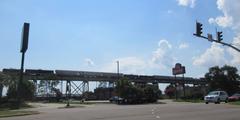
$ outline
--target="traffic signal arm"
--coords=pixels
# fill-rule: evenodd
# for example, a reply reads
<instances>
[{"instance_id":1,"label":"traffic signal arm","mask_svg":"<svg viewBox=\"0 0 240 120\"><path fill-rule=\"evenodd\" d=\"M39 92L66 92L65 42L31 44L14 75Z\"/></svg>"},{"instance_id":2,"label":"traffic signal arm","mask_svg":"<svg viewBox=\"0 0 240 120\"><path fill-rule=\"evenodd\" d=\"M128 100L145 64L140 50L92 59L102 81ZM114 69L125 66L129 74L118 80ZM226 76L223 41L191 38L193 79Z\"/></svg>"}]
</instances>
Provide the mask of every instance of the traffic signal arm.
<instances>
[{"instance_id":1,"label":"traffic signal arm","mask_svg":"<svg viewBox=\"0 0 240 120\"><path fill-rule=\"evenodd\" d=\"M196 21L196 33L192 34L198 37L206 39L211 42L214 42L219 43L223 45L225 45L232 48L233 49L238 50L236 51L240 52L240 49L228 43L223 42L222 43L223 39L222 37L223 37L222 33L224 32L220 31L216 31L216 40L213 39L211 34L208 34L208 37L202 36L203 31L202 33L202 27L203 25L199 22Z\"/></svg>"},{"instance_id":2,"label":"traffic signal arm","mask_svg":"<svg viewBox=\"0 0 240 120\"><path fill-rule=\"evenodd\" d=\"M195 33L192 35L194 35L201 38L208 39L207 37L203 36L199 36Z\"/></svg>"},{"instance_id":3,"label":"traffic signal arm","mask_svg":"<svg viewBox=\"0 0 240 120\"><path fill-rule=\"evenodd\" d=\"M212 42L221 43L219 44L225 45L234 49L238 51L239 53L240 51L240 49L236 48L238 47L233 46L230 44L224 42L220 42L222 41L211 39L213 40L209 40ZM208 40L208 38L204 36L197 36L196 34L192 34L198 37L200 37Z\"/></svg>"}]
</instances>

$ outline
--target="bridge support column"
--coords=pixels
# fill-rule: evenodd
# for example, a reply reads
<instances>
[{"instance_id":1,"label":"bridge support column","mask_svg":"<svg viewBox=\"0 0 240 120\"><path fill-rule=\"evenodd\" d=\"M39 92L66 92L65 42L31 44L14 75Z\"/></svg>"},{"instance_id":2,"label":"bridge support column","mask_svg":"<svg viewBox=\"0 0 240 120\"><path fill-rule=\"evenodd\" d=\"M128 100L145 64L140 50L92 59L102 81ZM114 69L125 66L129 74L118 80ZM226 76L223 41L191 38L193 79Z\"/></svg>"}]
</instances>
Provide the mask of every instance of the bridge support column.
<instances>
[{"instance_id":1,"label":"bridge support column","mask_svg":"<svg viewBox=\"0 0 240 120\"><path fill-rule=\"evenodd\" d=\"M114 88L114 82L109 82L108 87L109 88Z\"/></svg>"},{"instance_id":2,"label":"bridge support column","mask_svg":"<svg viewBox=\"0 0 240 120\"><path fill-rule=\"evenodd\" d=\"M176 100L178 100L178 87L179 83L175 83L174 86L175 84L175 90L176 88L175 93Z\"/></svg>"},{"instance_id":3,"label":"bridge support column","mask_svg":"<svg viewBox=\"0 0 240 120\"><path fill-rule=\"evenodd\" d=\"M33 80L34 85L36 89L35 88L34 96L35 98L38 94L38 87L37 80Z\"/></svg>"},{"instance_id":4,"label":"bridge support column","mask_svg":"<svg viewBox=\"0 0 240 120\"><path fill-rule=\"evenodd\" d=\"M185 99L186 94L185 89L185 84L184 83L182 84L183 90L183 96Z\"/></svg>"},{"instance_id":5,"label":"bridge support column","mask_svg":"<svg viewBox=\"0 0 240 120\"><path fill-rule=\"evenodd\" d=\"M48 92L48 81L45 81L45 88L44 92L47 98L49 97Z\"/></svg>"},{"instance_id":6,"label":"bridge support column","mask_svg":"<svg viewBox=\"0 0 240 120\"><path fill-rule=\"evenodd\" d=\"M66 94L67 102L67 106L71 106L70 105L71 91L71 83L68 79L66 85Z\"/></svg>"},{"instance_id":7,"label":"bridge support column","mask_svg":"<svg viewBox=\"0 0 240 120\"><path fill-rule=\"evenodd\" d=\"M151 83L158 89L159 89L159 84L156 82Z\"/></svg>"},{"instance_id":8,"label":"bridge support column","mask_svg":"<svg viewBox=\"0 0 240 120\"><path fill-rule=\"evenodd\" d=\"M63 80L61 80L60 83L60 90L63 95Z\"/></svg>"}]
</instances>

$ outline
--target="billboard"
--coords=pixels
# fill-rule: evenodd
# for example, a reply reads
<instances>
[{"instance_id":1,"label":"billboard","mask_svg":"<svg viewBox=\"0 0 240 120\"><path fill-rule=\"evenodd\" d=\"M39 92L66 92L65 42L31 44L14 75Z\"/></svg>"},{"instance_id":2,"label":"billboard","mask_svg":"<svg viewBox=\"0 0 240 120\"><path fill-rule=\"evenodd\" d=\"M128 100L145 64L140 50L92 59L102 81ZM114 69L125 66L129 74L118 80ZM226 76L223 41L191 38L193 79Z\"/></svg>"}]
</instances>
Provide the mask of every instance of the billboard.
<instances>
[{"instance_id":1,"label":"billboard","mask_svg":"<svg viewBox=\"0 0 240 120\"><path fill-rule=\"evenodd\" d=\"M28 42L29 34L29 30L30 24L28 23L24 23L22 32L22 36L21 47L20 52L25 53L28 47Z\"/></svg>"},{"instance_id":2,"label":"billboard","mask_svg":"<svg viewBox=\"0 0 240 120\"><path fill-rule=\"evenodd\" d=\"M172 68L172 73L173 75L184 74L186 73L185 68L185 66L183 66L179 63L176 63L174 68Z\"/></svg>"}]
</instances>

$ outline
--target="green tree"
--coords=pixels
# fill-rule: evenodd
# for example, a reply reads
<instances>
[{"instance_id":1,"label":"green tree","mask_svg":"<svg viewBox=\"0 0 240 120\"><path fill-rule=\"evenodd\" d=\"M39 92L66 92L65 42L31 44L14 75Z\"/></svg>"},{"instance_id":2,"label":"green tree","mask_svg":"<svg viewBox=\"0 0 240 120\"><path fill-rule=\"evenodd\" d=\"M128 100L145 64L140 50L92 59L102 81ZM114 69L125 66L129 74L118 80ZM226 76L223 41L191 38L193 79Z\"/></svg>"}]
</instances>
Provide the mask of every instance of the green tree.
<instances>
[{"instance_id":1,"label":"green tree","mask_svg":"<svg viewBox=\"0 0 240 120\"><path fill-rule=\"evenodd\" d=\"M159 97L159 95L161 91L159 90L160 89L153 85L146 85L145 89L144 87L144 92L147 102L156 102Z\"/></svg>"},{"instance_id":2,"label":"green tree","mask_svg":"<svg viewBox=\"0 0 240 120\"><path fill-rule=\"evenodd\" d=\"M117 82L116 88L116 92L118 95L128 101L127 102L127 103L138 104L136 103L152 102L156 102L159 96L158 96L161 92L158 87L154 86L156 85L151 85L147 84L143 86L135 85L134 85L126 79L122 79Z\"/></svg>"},{"instance_id":3,"label":"green tree","mask_svg":"<svg viewBox=\"0 0 240 120\"><path fill-rule=\"evenodd\" d=\"M21 92L20 95L21 93L21 98L24 100L30 100L34 97L35 87L33 82L32 81L24 80L23 80L21 88ZM8 87L7 96L9 99L16 99L17 95L17 88L15 84L13 84Z\"/></svg>"},{"instance_id":4,"label":"green tree","mask_svg":"<svg viewBox=\"0 0 240 120\"><path fill-rule=\"evenodd\" d=\"M118 95L119 96L125 98L126 98L130 95L128 95L132 90L130 89L134 86L125 78L122 79L118 81L117 80L116 87L116 92Z\"/></svg>"},{"instance_id":5,"label":"green tree","mask_svg":"<svg viewBox=\"0 0 240 120\"><path fill-rule=\"evenodd\" d=\"M239 75L237 73L238 71L236 67L233 67L231 66L226 65L222 67L215 66L210 68L208 73L205 74L205 77L208 82L210 91L215 90L222 90L226 91L230 95L240 90L239 85Z\"/></svg>"}]
</instances>

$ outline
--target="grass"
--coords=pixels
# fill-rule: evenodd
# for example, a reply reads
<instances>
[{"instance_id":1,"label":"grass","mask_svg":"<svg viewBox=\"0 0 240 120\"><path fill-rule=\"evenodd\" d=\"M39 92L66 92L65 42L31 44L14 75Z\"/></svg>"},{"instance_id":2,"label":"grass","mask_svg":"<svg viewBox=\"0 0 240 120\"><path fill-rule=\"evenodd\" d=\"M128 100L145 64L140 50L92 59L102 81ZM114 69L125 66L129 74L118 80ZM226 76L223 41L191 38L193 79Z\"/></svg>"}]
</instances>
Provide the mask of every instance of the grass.
<instances>
[{"instance_id":1,"label":"grass","mask_svg":"<svg viewBox=\"0 0 240 120\"><path fill-rule=\"evenodd\" d=\"M70 104L82 104L87 105L96 104L92 102L88 102L84 101L86 102L76 101L71 101ZM66 103L66 102L65 101L65 103Z\"/></svg>"},{"instance_id":2,"label":"grass","mask_svg":"<svg viewBox=\"0 0 240 120\"><path fill-rule=\"evenodd\" d=\"M86 106L82 106L70 105L71 106L58 107L58 109L62 109L71 108L84 108Z\"/></svg>"},{"instance_id":3,"label":"grass","mask_svg":"<svg viewBox=\"0 0 240 120\"><path fill-rule=\"evenodd\" d=\"M229 104L236 105L240 105L240 101L236 101L232 102L229 102Z\"/></svg>"},{"instance_id":4,"label":"grass","mask_svg":"<svg viewBox=\"0 0 240 120\"><path fill-rule=\"evenodd\" d=\"M39 112L35 111L28 111L14 110L0 110L0 118L5 117L21 116L28 115L39 114Z\"/></svg>"},{"instance_id":5,"label":"grass","mask_svg":"<svg viewBox=\"0 0 240 120\"><path fill-rule=\"evenodd\" d=\"M185 102L198 103L203 103L204 101L200 99L177 99L179 100L174 100L174 102Z\"/></svg>"},{"instance_id":6,"label":"grass","mask_svg":"<svg viewBox=\"0 0 240 120\"><path fill-rule=\"evenodd\" d=\"M23 109L32 108L34 107L30 105L25 103L21 103L20 108L21 109L17 109L16 104L16 102L3 102L5 103L1 103L0 106L0 118L5 117L21 116L26 115L38 114L40 113L36 111L32 111L22 110Z\"/></svg>"}]
</instances>

